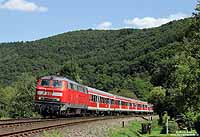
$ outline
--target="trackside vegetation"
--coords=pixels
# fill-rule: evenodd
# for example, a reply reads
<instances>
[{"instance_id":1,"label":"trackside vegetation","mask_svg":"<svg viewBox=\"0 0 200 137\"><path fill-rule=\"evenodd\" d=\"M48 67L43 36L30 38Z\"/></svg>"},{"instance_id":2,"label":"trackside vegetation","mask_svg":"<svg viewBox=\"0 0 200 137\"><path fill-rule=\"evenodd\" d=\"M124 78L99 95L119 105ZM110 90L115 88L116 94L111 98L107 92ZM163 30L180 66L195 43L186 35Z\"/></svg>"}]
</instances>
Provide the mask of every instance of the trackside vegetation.
<instances>
[{"instance_id":1,"label":"trackside vegetation","mask_svg":"<svg viewBox=\"0 0 200 137\"><path fill-rule=\"evenodd\" d=\"M200 2L198 2L192 17L176 21L173 21L159 27L147 29L131 29L109 30L95 30L91 29L69 32L46 38L35 41L0 43L0 117L28 117L39 116L33 111L34 95L35 85L38 77L46 75L58 75L65 76L83 84L108 92L133 98L137 98L154 104L154 110L160 117L161 124L163 113L165 110L171 119L176 119L177 114L182 116L182 127L189 130L195 128L198 133L200 133L200 82L200 13Z\"/></svg>"},{"instance_id":2,"label":"trackside vegetation","mask_svg":"<svg viewBox=\"0 0 200 137\"><path fill-rule=\"evenodd\" d=\"M119 128L119 127L115 129L111 129L109 133L109 136L112 137L167 137L184 136L195 136L196 134L196 132L194 130L189 132L185 130L185 131L178 130L174 130L177 128L175 128L177 123L174 121L170 121L169 128L169 132L167 135L165 132L165 128L164 124L160 124L158 120L155 120L146 122L148 125L150 122L151 126L151 131L150 133L148 132L144 134L143 132L142 134L142 126L140 125L144 124L144 122L140 121L134 121L127 125L126 127L122 128L123 127Z\"/></svg>"}]
</instances>

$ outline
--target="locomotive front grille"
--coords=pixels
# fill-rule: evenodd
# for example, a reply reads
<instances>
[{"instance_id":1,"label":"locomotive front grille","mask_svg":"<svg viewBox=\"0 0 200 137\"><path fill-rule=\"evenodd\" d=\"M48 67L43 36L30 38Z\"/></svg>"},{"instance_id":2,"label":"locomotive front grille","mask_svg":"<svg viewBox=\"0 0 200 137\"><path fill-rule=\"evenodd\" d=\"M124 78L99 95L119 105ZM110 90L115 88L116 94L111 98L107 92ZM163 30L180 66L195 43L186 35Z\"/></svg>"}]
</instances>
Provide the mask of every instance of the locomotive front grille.
<instances>
[{"instance_id":1,"label":"locomotive front grille","mask_svg":"<svg viewBox=\"0 0 200 137\"><path fill-rule=\"evenodd\" d=\"M43 97L39 97L39 100L42 101L53 102L57 102L61 100L59 98L55 98Z\"/></svg>"}]
</instances>

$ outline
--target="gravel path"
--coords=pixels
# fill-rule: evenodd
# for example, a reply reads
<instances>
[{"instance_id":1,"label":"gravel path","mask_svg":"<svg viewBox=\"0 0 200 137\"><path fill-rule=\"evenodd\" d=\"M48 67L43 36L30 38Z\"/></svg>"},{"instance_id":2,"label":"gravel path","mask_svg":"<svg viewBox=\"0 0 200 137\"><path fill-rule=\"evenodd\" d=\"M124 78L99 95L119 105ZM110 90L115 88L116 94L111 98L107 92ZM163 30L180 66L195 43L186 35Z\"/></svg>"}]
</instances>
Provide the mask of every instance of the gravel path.
<instances>
[{"instance_id":1,"label":"gravel path","mask_svg":"<svg viewBox=\"0 0 200 137\"><path fill-rule=\"evenodd\" d=\"M129 122L135 121L136 120L141 121L144 119L137 117L134 117L130 118L123 118L115 119L105 120L93 122L81 124L77 125L69 126L66 127L61 129L56 129L61 132L62 132L62 136L67 137L108 137L110 128L111 129L114 129L122 126L122 121L126 122L125 123L125 126L129 124ZM42 137L43 135L42 133L35 136L36 137Z\"/></svg>"}]
</instances>

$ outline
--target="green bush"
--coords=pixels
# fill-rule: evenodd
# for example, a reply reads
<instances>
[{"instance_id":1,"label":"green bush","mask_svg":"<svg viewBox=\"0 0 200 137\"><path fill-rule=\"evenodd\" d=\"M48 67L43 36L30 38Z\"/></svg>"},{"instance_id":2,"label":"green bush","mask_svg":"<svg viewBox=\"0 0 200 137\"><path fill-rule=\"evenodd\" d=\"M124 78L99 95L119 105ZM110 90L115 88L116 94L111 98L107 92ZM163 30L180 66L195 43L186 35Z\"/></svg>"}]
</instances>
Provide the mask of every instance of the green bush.
<instances>
[{"instance_id":1,"label":"green bush","mask_svg":"<svg viewBox=\"0 0 200 137\"><path fill-rule=\"evenodd\" d=\"M169 121L168 124L168 133L172 134L176 133L176 132L178 129L178 124L174 121ZM163 129L162 129L161 133L166 134L166 125L163 125Z\"/></svg>"},{"instance_id":2,"label":"green bush","mask_svg":"<svg viewBox=\"0 0 200 137\"><path fill-rule=\"evenodd\" d=\"M169 121L168 127L169 129L169 133L176 133L176 132L178 129L178 124L174 121Z\"/></svg>"},{"instance_id":3,"label":"green bush","mask_svg":"<svg viewBox=\"0 0 200 137\"><path fill-rule=\"evenodd\" d=\"M194 121L194 126L196 131L200 136L200 116L199 114L196 118L195 123Z\"/></svg>"}]
</instances>

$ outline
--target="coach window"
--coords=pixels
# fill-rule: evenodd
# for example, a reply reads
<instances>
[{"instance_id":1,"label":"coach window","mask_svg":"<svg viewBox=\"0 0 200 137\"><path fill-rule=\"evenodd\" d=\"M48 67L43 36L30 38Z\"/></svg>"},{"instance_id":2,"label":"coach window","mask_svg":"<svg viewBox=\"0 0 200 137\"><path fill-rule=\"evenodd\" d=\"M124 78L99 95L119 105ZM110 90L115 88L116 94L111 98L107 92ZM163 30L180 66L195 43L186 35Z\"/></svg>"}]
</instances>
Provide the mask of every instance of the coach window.
<instances>
[{"instance_id":1,"label":"coach window","mask_svg":"<svg viewBox=\"0 0 200 137\"><path fill-rule=\"evenodd\" d=\"M62 88L62 81L54 80L53 83L53 87L60 88Z\"/></svg>"},{"instance_id":2,"label":"coach window","mask_svg":"<svg viewBox=\"0 0 200 137\"><path fill-rule=\"evenodd\" d=\"M95 102L97 102L97 96L95 94Z\"/></svg>"},{"instance_id":3,"label":"coach window","mask_svg":"<svg viewBox=\"0 0 200 137\"><path fill-rule=\"evenodd\" d=\"M95 97L96 96L92 95L92 101L95 102Z\"/></svg>"},{"instance_id":4,"label":"coach window","mask_svg":"<svg viewBox=\"0 0 200 137\"><path fill-rule=\"evenodd\" d=\"M91 95L93 96L93 102L97 101L96 100L95 97L96 99L95 95Z\"/></svg>"},{"instance_id":5,"label":"coach window","mask_svg":"<svg viewBox=\"0 0 200 137\"><path fill-rule=\"evenodd\" d=\"M94 103L94 95L92 95L92 100Z\"/></svg>"},{"instance_id":6,"label":"coach window","mask_svg":"<svg viewBox=\"0 0 200 137\"><path fill-rule=\"evenodd\" d=\"M78 90L78 86L75 84L73 84L73 88L74 90Z\"/></svg>"},{"instance_id":7,"label":"coach window","mask_svg":"<svg viewBox=\"0 0 200 137\"><path fill-rule=\"evenodd\" d=\"M84 92L83 87L79 86L78 87L78 91L83 92Z\"/></svg>"},{"instance_id":8,"label":"coach window","mask_svg":"<svg viewBox=\"0 0 200 137\"><path fill-rule=\"evenodd\" d=\"M107 104L110 104L110 100L111 99L107 98Z\"/></svg>"},{"instance_id":9,"label":"coach window","mask_svg":"<svg viewBox=\"0 0 200 137\"><path fill-rule=\"evenodd\" d=\"M90 101L92 101L92 95L90 95L89 98Z\"/></svg>"},{"instance_id":10,"label":"coach window","mask_svg":"<svg viewBox=\"0 0 200 137\"><path fill-rule=\"evenodd\" d=\"M95 96L96 101L94 102L98 102L98 96Z\"/></svg>"},{"instance_id":11,"label":"coach window","mask_svg":"<svg viewBox=\"0 0 200 137\"><path fill-rule=\"evenodd\" d=\"M106 104L107 100L107 98L104 98L103 102L104 101L103 103Z\"/></svg>"},{"instance_id":12,"label":"coach window","mask_svg":"<svg viewBox=\"0 0 200 137\"><path fill-rule=\"evenodd\" d=\"M111 99L111 104L113 104L113 99Z\"/></svg>"},{"instance_id":13,"label":"coach window","mask_svg":"<svg viewBox=\"0 0 200 137\"><path fill-rule=\"evenodd\" d=\"M120 101L118 99L117 103L118 102L117 104L120 105Z\"/></svg>"},{"instance_id":14,"label":"coach window","mask_svg":"<svg viewBox=\"0 0 200 137\"><path fill-rule=\"evenodd\" d=\"M41 82L41 86L50 86L50 80L44 80L44 78Z\"/></svg>"},{"instance_id":15,"label":"coach window","mask_svg":"<svg viewBox=\"0 0 200 137\"><path fill-rule=\"evenodd\" d=\"M104 98L100 97L100 103L103 103L103 99Z\"/></svg>"}]
</instances>

